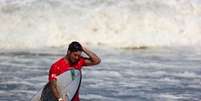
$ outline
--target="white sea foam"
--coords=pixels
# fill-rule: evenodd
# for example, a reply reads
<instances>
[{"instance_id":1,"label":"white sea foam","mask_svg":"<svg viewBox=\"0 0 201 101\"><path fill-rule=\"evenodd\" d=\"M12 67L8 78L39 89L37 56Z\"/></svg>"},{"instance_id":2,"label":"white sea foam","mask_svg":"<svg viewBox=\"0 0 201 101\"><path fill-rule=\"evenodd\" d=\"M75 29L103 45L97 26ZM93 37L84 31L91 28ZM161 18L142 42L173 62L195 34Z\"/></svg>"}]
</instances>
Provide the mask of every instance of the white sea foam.
<instances>
[{"instance_id":1,"label":"white sea foam","mask_svg":"<svg viewBox=\"0 0 201 101\"><path fill-rule=\"evenodd\" d=\"M120 100L113 98L105 97L100 95L90 94L85 94L87 95L83 95L79 96L83 99L88 100L94 99L100 101L98 100L102 101L103 100L112 101L116 100L114 101L120 101Z\"/></svg>"},{"instance_id":2,"label":"white sea foam","mask_svg":"<svg viewBox=\"0 0 201 101\"><path fill-rule=\"evenodd\" d=\"M170 78L167 77L159 79L159 81L170 83L175 83L173 84L177 83L180 83L180 80Z\"/></svg>"},{"instance_id":3,"label":"white sea foam","mask_svg":"<svg viewBox=\"0 0 201 101\"><path fill-rule=\"evenodd\" d=\"M171 74L178 77L191 78L201 78L201 76L193 72L191 72L185 71L185 72L173 74Z\"/></svg>"},{"instance_id":4,"label":"white sea foam","mask_svg":"<svg viewBox=\"0 0 201 101\"><path fill-rule=\"evenodd\" d=\"M182 96L178 96L171 94L159 94L158 99L157 98L154 100L158 101L162 101L160 100L167 101L178 101L180 99L185 98Z\"/></svg>"},{"instance_id":5,"label":"white sea foam","mask_svg":"<svg viewBox=\"0 0 201 101\"><path fill-rule=\"evenodd\" d=\"M200 17L201 13L201 4L199 0L185 0L179 1L171 0L167 1L147 0L137 0L133 1L129 0L106 0L102 1L98 0L88 0L84 1L78 0L71 1L71 0L22 0L0 0L0 22L4 22L0 24L0 48L4 48L8 49L13 48L30 48L53 47L57 47L65 45L74 39L82 42L82 43L94 45L102 45L112 47L141 47L145 46L149 47L156 46L181 46L185 45L194 46L201 46L201 21Z\"/></svg>"},{"instance_id":6,"label":"white sea foam","mask_svg":"<svg viewBox=\"0 0 201 101\"><path fill-rule=\"evenodd\" d=\"M89 76L94 77L98 77L102 78L109 77L113 77L118 78L123 76L118 72L112 71L92 71L92 73L91 71L89 75L88 73Z\"/></svg>"}]
</instances>

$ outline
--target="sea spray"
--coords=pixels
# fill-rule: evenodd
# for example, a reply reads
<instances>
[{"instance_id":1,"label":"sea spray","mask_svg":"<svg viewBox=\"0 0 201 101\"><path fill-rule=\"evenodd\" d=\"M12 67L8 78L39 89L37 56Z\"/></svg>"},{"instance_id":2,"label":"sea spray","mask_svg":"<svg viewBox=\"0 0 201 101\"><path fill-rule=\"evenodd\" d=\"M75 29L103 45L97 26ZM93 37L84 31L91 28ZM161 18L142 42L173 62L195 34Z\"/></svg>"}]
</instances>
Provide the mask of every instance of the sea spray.
<instances>
[{"instance_id":1,"label":"sea spray","mask_svg":"<svg viewBox=\"0 0 201 101\"><path fill-rule=\"evenodd\" d=\"M15 0L17 1L2 0L0 6L0 48L8 49L29 48L56 47L64 46L72 40L76 40L93 45L99 45L120 48L147 47L176 46L200 46L201 40L201 2L198 0L171 0L167 1L149 0L123 0L125 1L117 0L88 0L84 1L78 0L40 0Z\"/></svg>"}]
</instances>

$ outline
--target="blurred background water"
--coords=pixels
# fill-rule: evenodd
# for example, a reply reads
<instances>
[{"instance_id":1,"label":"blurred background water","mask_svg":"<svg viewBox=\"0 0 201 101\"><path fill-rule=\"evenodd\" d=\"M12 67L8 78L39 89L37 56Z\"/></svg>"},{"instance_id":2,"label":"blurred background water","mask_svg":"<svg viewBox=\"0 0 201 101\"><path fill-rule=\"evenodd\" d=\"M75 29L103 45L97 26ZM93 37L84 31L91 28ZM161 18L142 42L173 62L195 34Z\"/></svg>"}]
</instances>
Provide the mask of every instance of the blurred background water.
<instances>
[{"instance_id":1,"label":"blurred background water","mask_svg":"<svg viewBox=\"0 0 201 101\"><path fill-rule=\"evenodd\" d=\"M201 4L200 0L122 0L87 0L83 1L79 0L0 0L0 81L0 101L25 101L30 100L33 95L48 81L47 78L49 68L52 63L59 58L65 55L67 46L71 41L76 40L89 47L101 57L102 63L99 65L83 69L83 79L80 93L82 101L173 101L199 101L201 98L201 69L200 65L201 61Z\"/></svg>"}]
</instances>

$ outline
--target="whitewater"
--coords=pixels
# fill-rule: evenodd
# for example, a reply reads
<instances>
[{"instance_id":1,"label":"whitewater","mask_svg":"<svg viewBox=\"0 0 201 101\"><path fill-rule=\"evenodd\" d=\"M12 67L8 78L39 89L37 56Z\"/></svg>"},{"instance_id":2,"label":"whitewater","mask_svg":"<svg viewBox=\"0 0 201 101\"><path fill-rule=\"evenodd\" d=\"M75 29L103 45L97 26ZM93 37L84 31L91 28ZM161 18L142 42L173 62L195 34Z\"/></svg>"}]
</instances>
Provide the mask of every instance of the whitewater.
<instances>
[{"instance_id":1,"label":"whitewater","mask_svg":"<svg viewBox=\"0 0 201 101\"><path fill-rule=\"evenodd\" d=\"M75 40L81 42L81 44L89 48L100 56L102 60L101 64L99 65L83 69L83 77L80 92L81 101L201 101L201 43L201 0L0 0L0 90L0 101L26 101L31 99L48 81L48 72L51 65L55 61L66 54L68 44Z\"/></svg>"},{"instance_id":2,"label":"whitewater","mask_svg":"<svg viewBox=\"0 0 201 101\"><path fill-rule=\"evenodd\" d=\"M76 40L92 45L101 45L109 47L121 48L134 47L149 47L172 46L200 46L201 40L201 2L198 0L170 0L166 1L164 0L160 1L156 0L87 0L84 1L78 0L70 1L72 0L14 0L16 1L8 0L1 0L0 3L0 41L0 48L12 49L15 48L30 48L53 47L58 47L66 45L69 41Z\"/></svg>"}]
</instances>

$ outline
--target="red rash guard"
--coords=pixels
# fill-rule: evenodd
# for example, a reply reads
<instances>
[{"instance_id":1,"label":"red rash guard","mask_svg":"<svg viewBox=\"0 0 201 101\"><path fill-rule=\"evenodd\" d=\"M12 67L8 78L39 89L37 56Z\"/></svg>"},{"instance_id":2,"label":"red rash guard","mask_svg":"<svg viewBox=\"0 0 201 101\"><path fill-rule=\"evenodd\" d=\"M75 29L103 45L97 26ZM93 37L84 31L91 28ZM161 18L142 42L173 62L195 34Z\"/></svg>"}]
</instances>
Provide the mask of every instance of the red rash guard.
<instances>
[{"instance_id":1,"label":"red rash guard","mask_svg":"<svg viewBox=\"0 0 201 101\"><path fill-rule=\"evenodd\" d=\"M80 59L77 64L71 65L69 65L71 64L67 62L69 61L67 61L63 58L61 58L61 59L57 61L53 64L52 65L49 72L49 81L54 80L56 80L58 75L62 74L64 72L69 70L73 68L79 70L80 70L83 68L81 67L85 65L85 61L84 58L80 58ZM79 96L79 91L78 91L72 100L73 101L80 101Z\"/></svg>"}]
</instances>

